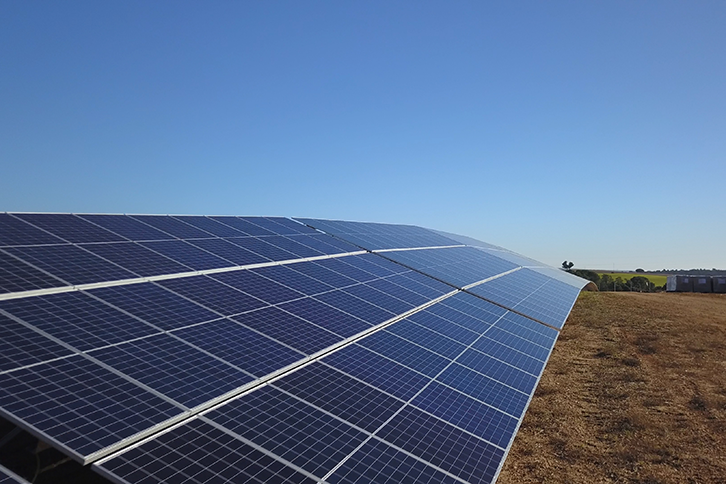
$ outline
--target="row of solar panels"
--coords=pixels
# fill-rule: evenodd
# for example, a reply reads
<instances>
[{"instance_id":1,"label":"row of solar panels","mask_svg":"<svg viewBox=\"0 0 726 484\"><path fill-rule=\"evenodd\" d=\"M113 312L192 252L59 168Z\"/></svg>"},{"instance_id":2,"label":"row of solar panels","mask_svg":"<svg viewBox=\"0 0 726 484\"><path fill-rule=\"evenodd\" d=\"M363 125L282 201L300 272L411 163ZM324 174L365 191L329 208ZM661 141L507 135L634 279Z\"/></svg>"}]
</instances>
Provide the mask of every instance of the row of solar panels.
<instances>
[{"instance_id":1,"label":"row of solar panels","mask_svg":"<svg viewBox=\"0 0 726 484\"><path fill-rule=\"evenodd\" d=\"M285 263L193 276L179 270L168 280L140 282L124 275L122 286L104 273L106 287L0 301L3 332L0 365L0 408L4 414L85 463L166 427L167 431L98 465L100 470L119 482L223 482L229 478L261 481L396 482L403 472L416 482L428 476L438 482L489 482L494 478L558 333L522 314L561 328L582 282L544 268L525 269L482 248L458 247L362 254L340 240L347 234L325 235L286 219L238 219L267 229L275 222L279 233L243 236L244 240L294 236L288 226L337 248L338 257L312 261L286 256ZM70 235L87 216L55 215L6 215L5 226L30 227L67 240L66 246L88 251L86 244L116 246L131 244ZM371 249L453 245L452 239L415 227L359 224L382 241ZM73 284L48 257L44 266L15 251L23 240L18 229L3 250L45 275ZM157 217L166 224L184 224L208 231L209 239L228 243L221 232L214 234L202 217ZM101 216L107 228L143 223L128 216ZM98 259L128 271L126 260L103 255ZM454 290L474 284L468 290L495 303ZM58 247L43 239L34 249Z\"/></svg>"}]
</instances>

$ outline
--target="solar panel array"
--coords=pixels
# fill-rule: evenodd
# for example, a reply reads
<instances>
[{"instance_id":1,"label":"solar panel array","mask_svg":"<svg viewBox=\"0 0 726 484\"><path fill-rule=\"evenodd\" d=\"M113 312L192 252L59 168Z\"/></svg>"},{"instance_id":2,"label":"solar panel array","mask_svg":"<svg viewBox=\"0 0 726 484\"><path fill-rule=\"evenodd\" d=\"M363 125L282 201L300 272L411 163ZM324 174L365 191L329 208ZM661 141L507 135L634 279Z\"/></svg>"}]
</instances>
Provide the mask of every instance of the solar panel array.
<instances>
[{"instance_id":1,"label":"solar panel array","mask_svg":"<svg viewBox=\"0 0 726 484\"><path fill-rule=\"evenodd\" d=\"M457 240L437 232L412 226L265 217L145 216L48 214L0 214L0 414L114 481L128 484L159 482L478 482L494 482L561 328L585 281L493 246Z\"/></svg>"}]
</instances>

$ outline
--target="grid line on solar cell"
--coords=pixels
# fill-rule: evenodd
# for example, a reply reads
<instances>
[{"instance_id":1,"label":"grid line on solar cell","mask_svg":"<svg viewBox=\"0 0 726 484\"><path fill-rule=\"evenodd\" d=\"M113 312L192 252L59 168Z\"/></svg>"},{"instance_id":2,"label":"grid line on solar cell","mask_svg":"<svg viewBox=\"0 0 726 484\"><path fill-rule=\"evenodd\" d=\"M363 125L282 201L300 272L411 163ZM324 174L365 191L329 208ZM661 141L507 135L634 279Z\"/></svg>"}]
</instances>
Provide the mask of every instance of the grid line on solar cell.
<instances>
[{"instance_id":1,"label":"grid line on solar cell","mask_svg":"<svg viewBox=\"0 0 726 484\"><path fill-rule=\"evenodd\" d=\"M218 257L228 261L232 264L241 266L269 262L270 259L242 247L232 242L233 239L199 239L186 241L198 248L210 253Z\"/></svg>"},{"instance_id":2,"label":"grid line on solar cell","mask_svg":"<svg viewBox=\"0 0 726 484\"><path fill-rule=\"evenodd\" d=\"M115 215L91 214L78 216L94 224L132 241L142 241L165 240L173 239L174 237L128 216Z\"/></svg>"},{"instance_id":3,"label":"grid line on solar cell","mask_svg":"<svg viewBox=\"0 0 726 484\"><path fill-rule=\"evenodd\" d=\"M95 225L72 214L45 214L37 213L35 214L25 213L23 214L15 214L15 216L60 238L65 241L73 243L104 242L124 241L124 238L101 227Z\"/></svg>"},{"instance_id":4,"label":"grid line on solar cell","mask_svg":"<svg viewBox=\"0 0 726 484\"><path fill-rule=\"evenodd\" d=\"M181 264L172 259L158 253L134 242L120 242L116 243L90 244L78 245L100 257L142 277L187 272L193 269L191 267Z\"/></svg>"},{"instance_id":5,"label":"grid line on solar cell","mask_svg":"<svg viewBox=\"0 0 726 484\"><path fill-rule=\"evenodd\" d=\"M214 235L185 223L170 216L160 215L130 215L135 219L173 236L179 239L204 238L213 238Z\"/></svg>"},{"instance_id":6,"label":"grid line on solar cell","mask_svg":"<svg viewBox=\"0 0 726 484\"><path fill-rule=\"evenodd\" d=\"M167 241L140 242L141 245L157 253L195 270L204 270L235 266L236 264L228 260L217 256L188 242L181 240L171 240Z\"/></svg>"},{"instance_id":7,"label":"grid line on solar cell","mask_svg":"<svg viewBox=\"0 0 726 484\"><path fill-rule=\"evenodd\" d=\"M232 391L252 381L253 377L167 334L161 334L109 347L103 348L89 353L92 357L121 372L188 408L192 408Z\"/></svg>"},{"instance_id":8,"label":"grid line on solar cell","mask_svg":"<svg viewBox=\"0 0 726 484\"><path fill-rule=\"evenodd\" d=\"M100 468L114 476L134 482L232 482L269 483L314 484L316 481L288 464L272 457L249 445L213 424L200 419L196 419L163 434L111 459L98 464Z\"/></svg>"},{"instance_id":9,"label":"grid line on solar cell","mask_svg":"<svg viewBox=\"0 0 726 484\"><path fill-rule=\"evenodd\" d=\"M274 233L253 223L253 218L246 218L230 216L213 216L212 219L229 226L247 235L256 237L259 236L272 235Z\"/></svg>"},{"instance_id":10,"label":"grid line on solar cell","mask_svg":"<svg viewBox=\"0 0 726 484\"><path fill-rule=\"evenodd\" d=\"M310 355L343 340L343 337L290 313L274 307L268 307L231 317L231 319L245 326L255 330L269 337L304 353Z\"/></svg>"},{"instance_id":11,"label":"grid line on solar cell","mask_svg":"<svg viewBox=\"0 0 726 484\"><path fill-rule=\"evenodd\" d=\"M41 270L71 285L76 285L94 283L125 279L135 278L136 275L92 253L74 245L47 245L43 246L19 247L11 247L3 249L8 253Z\"/></svg>"},{"instance_id":12,"label":"grid line on solar cell","mask_svg":"<svg viewBox=\"0 0 726 484\"><path fill-rule=\"evenodd\" d=\"M276 381L271 385L352 424L368 432L373 432L399 408L404 405L404 401L331 367L315 362Z\"/></svg>"},{"instance_id":13,"label":"grid line on solar cell","mask_svg":"<svg viewBox=\"0 0 726 484\"><path fill-rule=\"evenodd\" d=\"M174 331L171 334L231 364L238 368L259 378L302 359L304 354L281 344L263 335L227 319L222 319L185 328Z\"/></svg>"},{"instance_id":14,"label":"grid line on solar cell","mask_svg":"<svg viewBox=\"0 0 726 484\"><path fill-rule=\"evenodd\" d=\"M233 228L218 222L206 216L188 216L172 216L177 220L184 222L196 228L204 231L218 237L230 237L248 235Z\"/></svg>"},{"instance_id":15,"label":"grid line on solar cell","mask_svg":"<svg viewBox=\"0 0 726 484\"><path fill-rule=\"evenodd\" d=\"M0 484L28 484L28 481L26 481L10 470L1 465L0 466Z\"/></svg>"},{"instance_id":16,"label":"grid line on solar cell","mask_svg":"<svg viewBox=\"0 0 726 484\"><path fill-rule=\"evenodd\" d=\"M84 457L165 421L181 413L181 409L106 369L79 355L0 375L0 408L58 442L72 454Z\"/></svg>"},{"instance_id":17,"label":"grid line on solar cell","mask_svg":"<svg viewBox=\"0 0 726 484\"><path fill-rule=\"evenodd\" d=\"M108 304L132 315L152 325L165 330L188 326L211 320L218 319L220 315L205 308L154 283L133 284L94 289L84 292L103 301Z\"/></svg>"},{"instance_id":18,"label":"grid line on solar cell","mask_svg":"<svg viewBox=\"0 0 726 484\"><path fill-rule=\"evenodd\" d=\"M402 399L407 400L417 393L430 379L429 377L382 355L380 355L357 344L353 344L325 357L322 362Z\"/></svg>"},{"instance_id":19,"label":"grid line on solar cell","mask_svg":"<svg viewBox=\"0 0 726 484\"><path fill-rule=\"evenodd\" d=\"M53 235L28 223L13 215L6 213L0 213L0 246L44 245L49 244L61 244L65 242Z\"/></svg>"},{"instance_id":20,"label":"grid line on solar cell","mask_svg":"<svg viewBox=\"0 0 726 484\"><path fill-rule=\"evenodd\" d=\"M37 297L0 301L0 308L10 314L79 350L84 351L160 332L159 330L79 291Z\"/></svg>"},{"instance_id":21,"label":"grid line on solar cell","mask_svg":"<svg viewBox=\"0 0 726 484\"><path fill-rule=\"evenodd\" d=\"M212 275L212 278L255 297L269 304L275 304L305 297L305 294L299 292L284 285L259 275L252 271L244 270Z\"/></svg>"},{"instance_id":22,"label":"grid line on solar cell","mask_svg":"<svg viewBox=\"0 0 726 484\"><path fill-rule=\"evenodd\" d=\"M166 280L157 283L166 288L193 301L198 304L226 316L238 314L265 306L264 302L247 294L213 279L207 276L195 276L187 278Z\"/></svg>"},{"instance_id":23,"label":"grid line on solar cell","mask_svg":"<svg viewBox=\"0 0 726 484\"><path fill-rule=\"evenodd\" d=\"M373 325L366 322L321 301L310 297L280 304L276 307L310 322L315 321L320 326L329 331L346 338L352 336L372 327Z\"/></svg>"},{"instance_id":24,"label":"grid line on solar cell","mask_svg":"<svg viewBox=\"0 0 726 484\"><path fill-rule=\"evenodd\" d=\"M324 475L368 436L347 423L317 409L273 387L266 386L202 415L202 419L213 422L249 441L315 475Z\"/></svg>"},{"instance_id":25,"label":"grid line on solar cell","mask_svg":"<svg viewBox=\"0 0 726 484\"><path fill-rule=\"evenodd\" d=\"M0 293L10 293L66 286L66 283L10 254L0 250Z\"/></svg>"},{"instance_id":26,"label":"grid line on solar cell","mask_svg":"<svg viewBox=\"0 0 726 484\"><path fill-rule=\"evenodd\" d=\"M374 482L378 484L399 484L405 482L412 482L424 484L457 484L464 481L451 476L431 466L376 439L373 439L360 448L352 457L341 465L326 481L332 484L366 484ZM375 462L375 466L370 465Z\"/></svg>"},{"instance_id":27,"label":"grid line on solar cell","mask_svg":"<svg viewBox=\"0 0 726 484\"><path fill-rule=\"evenodd\" d=\"M437 418L426 414L407 405L395 418L374 437L412 453L436 466L472 483L490 483L493 478L504 451Z\"/></svg>"},{"instance_id":28,"label":"grid line on solar cell","mask_svg":"<svg viewBox=\"0 0 726 484\"><path fill-rule=\"evenodd\" d=\"M0 313L0 372L15 369L74 354L71 350L45 337L41 334L5 316Z\"/></svg>"},{"instance_id":29,"label":"grid line on solar cell","mask_svg":"<svg viewBox=\"0 0 726 484\"><path fill-rule=\"evenodd\" d=\"M313 299L324 303L329 306L360 320L361 323L354 322L361 330L365 329L362 325L374 326L390 319L396 315L392 312L375 305L353 295L343 290L336 290L314 296Z\"/></svg>"}]
</instances>

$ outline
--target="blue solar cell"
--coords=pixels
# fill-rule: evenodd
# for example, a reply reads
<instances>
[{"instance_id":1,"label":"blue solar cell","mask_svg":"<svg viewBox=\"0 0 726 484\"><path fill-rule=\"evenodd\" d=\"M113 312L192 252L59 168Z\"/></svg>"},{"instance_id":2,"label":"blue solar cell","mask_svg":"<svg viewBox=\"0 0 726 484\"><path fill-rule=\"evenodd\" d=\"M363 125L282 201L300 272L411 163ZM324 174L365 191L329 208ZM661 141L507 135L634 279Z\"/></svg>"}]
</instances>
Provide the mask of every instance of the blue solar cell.
<instances>
[{"instance_id":1,"label":"blue solar cell","mask_svg":"<svg viewBox=\"0 0 726 484\"><path fill-rule=\"evenodd\" d=\"M321 234L301 234L297 235L288 235L286 237L296 242L307 246L324 254L333 254L357 251L357 247L337 241L331 237Z\"/></svg>"},{"instance_id":2,"label":"blue solar cell","mask_svg":"<svg viewBox=\"0 0 726 484\"><path fill-rule=\"evenodd\" d=\"M314 219L296 218L298 220L311 226L353 242L361 241L363 246L370 250L394 248L459 245L458 242L432 231L414 226L370 223L335 221Z\"/></svg>"},{"instance_id":3,"label":"blue solar cell","mask_svg":"<svg viewBox=\"0 0 726 484\"><path fill-rule=\"evenodd\" d=\"M440 317L476 333L480 334L487 330L499 318L493 315L488 318L488 320L483 320L461 312L443 304L437 304L426 309L425 311Z\"/></svg>"},{"instance_id":4,"label":"blue solar cell","mask_svg":"<svg viewBox=\"0 0 726 484\"><path fill-rule=\"evenodd\" d=\"M8 469L0 465L0 484L26 484L27 482Z\"/></svg>"},{"instance_id":5,"label":"blue solar cell","mask_svg":"<svg viewBox=\"0 0 726 484\"><path fill-rule=\"evenodd\" d=\"M282 304L278 306L280 308L306 320L322 327L334 333L344 337L349 337L359 333L371 327L372 325L357 318L314 299L306 298Z\"/></svg>"},{"instance_id":6,"label":"blue solar cell","mask_svg":"<svg viewBox=\"0 0 726 484\"><path fill-rule=\"evenodd\" d=\"M65 286L65 283L5 253L0 250L0 293L18 292L25 291Z\"/></svg>"},{"instance_id":7,"label":"blue solar cell","mask_svg":"<svg viewBox=\"0 0 726 484\"><path fill-rule=\"evenodd\" d=\"M510 347L542 361L546 360L550 352L550 348L546 348L537 344L533 343L506 331L502 330L496 326L487 331L486 337Z\"/></svg>"},{"instance_id":8,"label":"blue solar cell","mask_svg":"<svg viewBox=\"0 0 726 484\"><path fill-rule=\"evenodd\" d=\"M503 457L504 451L447 423L408 405L387 425L375 435L397 446L468 482L475 483L491 483L493 479L500 461Z\"/></svg>"},{"instance_id":9,"label":"blue solar cell","mask_svg":"<svg viewBox=\"0 0 726 484\"><path fill-rule=\"evenodd\" d=\"M392 334L385 331L372 334L361 340L359 344L373 351L389 358L419 372L428 376L433 377L438 374L441 370L447 366L449 360L435 353Z\"/></svg>"},{"instance_id":10,"label":"blue solar cell","mask_svg":"<svg viewBox=\"0 0 726 484\"><path fill-rule=\"evenodd\" d=\"M56 246L16 247L3 249L9 253L37 267L70 284L75 285L136 278L135 274L124 269L74 245L59 245Z\"/></svg>"},{"instance_id":11,"label":"blue solar cell","mask_svg":"<svg viewBox=\"0 0 726 484\"><path fill-rule=\"evenodd\" d=\"M169 330L219 318L219 315L189 300L179 296L153 283L143 283L120 286L115 286L87 291L91 294L164 330Z\"/></svg>"},{"instance_id":12,"label":"blue solar cell","mask_svg":"<svg viewBox=\"0 0 726 484\"><path fill-rule=\"evenodd\" d=\"M322 301L327 304L359 319L368 324L357 324L357 328L367 329L370 326L379 324L388 320L397 314L387 310L356 297L344 291L338 290L314 296L314 299Z\"/></svg>"},{"instance_id":13,"label":"blue solar cell","mask_svg":"<svg viewBox=\"0 0 726 484\"><path fill-rule=\"evenodd\" d=\"M530 319L509 311L503 318L496 323L496 327L500 328L510 333L514 334L534 343L538 344L547 348L551 348L556 340L558 335L557 331L541 324L537 323Z\"/></svg>"},{"instance_id":14,"label":"blue solar cell","mask_svg":"<svg viewBox=\"0 0 726 484\"><path fill-rule=\"evenodd\" d=\"M171 259L157 253L133 242L124 242L120 243L90 244L80 245L85 249L130 271L140 276L149 276L188 272L193 269L189 267L178 263Z\"/></svg>"},{"instance_id":15,"label":"blue solar cell","mask_svg":"<svg viewBox=\"0 0 726 484\"><path fill-rule=\"evenodd\" d=\"M486 354L494 357L509 364L534 375L538 375L544 366L544 362L528 355L513 349L484 336L474 343L473 348Z\"/></svg>"},{"instance_id":16,"label":"blue solar cell","mask_svg":"<svg viewBox=\"0 0 726 484\"><path fill-rule=\"evenodd\" d=\"M473 349L470 349L457 358L456 362L464 366L503 383L525 393L531 392L535 387L537 380L536 376L521 370L511 365Z\"/></svg>"},{"instance_id":17,"label":"blue solar cell","mask_svg":"<svg viewBox=\"0 0 726 484\"><path fill-rule=\"evenodd\" d=\"M332 259L321 260L315 263L332 271L334 271L358 282L364 282L371 281L378 278L377 276L369 272L357 268L343 261L347 258L336 258ZM361 257L359 256L350 256L353 257Z\"/></svg>"},{"instance_id":18,"label":"blue solar cell","mask_svg":"<svg viewBox=\"0 0 726 484\"><path fill-rule=\"evenodd\" d=\"M367 253L352 257L348 257L341 259L344 262L379 277L387 277L396 274L401 274L409 272L408 269L375 254Z\"/></svg>"},{"instance_id":19,"label":"blue solar cell","mask_svg":"<svg viewBox=\"0 0 726 484\"><path fill-rule=\"evenodd\" d=\"M389 332L425 348L447 358L452 359L456 357L466 349L466 346L452 339L430 330L407 319L398 322L388 327L385 331Z\"/></svg>"},{"instance_id":20,"label":"blue solar cell","mask_svg":"<svg viewBox=\"0 0 726 484\"><path fill-rule=\"evenodd\" d=\"M364 284L349 287L344 290L344 292L369 302L377 306L386 310L395 315L404 313L414 308L413 304L410 304Z\"/></svg>"},{"instance_id":21,"label":"blue solar cell","mask_svg":"<svg viewBox=\"0 0 726 484\"><path fill-rule=\"evenodd\" d=\"M217 409L205 414L204 418L223 426L231 431L315 475L323 476L334 467L367 437L364 433L337 419L305 403L270 386L267 386L232 401Z\"/></svg>"},{"instance_id":22,"label":"blue solar cell","mask_svg":"<svg viewBox=\"0 0 726 484\"><path fill-rule=\"evenodd\" d=\"M82 218L130 240L135 241L143 241L166 240L173 239L174 237L145 224L128 216L122 215L78 215Z\"/></svg>"},{"instance_id":23,"label":"blue solar cell","mask_svg":"<svg viewBox=\"0 0 726 484\"><path fill-rule=\"evenodd\" d=\"M292 238L281 236L264 237L264 241L277 247L293 254L298 258L317 257L324 255L324 253L301 243Z\"/></svg>"},{"instance_id":24,"label":"blue solar cell","mask_svg":"<svg viewBox=\"0 0 726 484\"><path fill-rule=\"evenodd\" d=\"M441 304L448 307L464 313L475 318L492 323L499 320L499 318L507 312L506 310L481 299L463 292L461 292L441 302Z\"/></svg>"},{"instance_id":25,"label":"blue solar cell","mask_svg":"<svg viewBox=\"0 0 726 484\"><path fill-rule=\"evenodd\" d=\"M255 236L259 236L274 235L274 232L266 229L253 222L260 217L248 217L246 218L230 216L218 216L210 218L230 226L248 235Z\"/></svg>"},{"instance_id":26,"label":"blue solar cell","mask_svg":"<svg viewBox=\"0 0 726 484\"><path fill-rule=\"evenodd\" d=\"M120 342L158 332L158 330L79 291L35 297L0 301L0 308L45 332L82 351Z\"/></svg>"},{"instance_id":27,"label":"blue solar cell","mask_svg":"<svg viewBox=\"0 0 726 484\"><path fill-rule=\"evenodd\" d=\"M226 316L241 313L262 307L267 305L262 301L205 276L196 276L187 278L166 280L158 283L164 287L173 291L201 305Z\"/></svg>"},{"instance_id":28,"label":"blue solar cell","mask_svg":"<svg viewBox=\"0 0 726 484\"><path fill-rule=\"evenodd\" d=\"M122 237L71 214L29 214L15 214L15 216L24 220L59 237L68 242L75 243L107 242L122 241L126 240Z\"/></svg>"},{"instance_id":29,"label":"blue solar cell","mask_svg":"<svg viewBox=\"0 0 726 484\"><path fill-rule=\"evenodd\" d=\"M282 217L262 217L255 220L255 223L261 226L269 228L279 235L287 235L305 233L316 233L315 230L301 223Z\"/></svg>"},{"instance_id":30,"label":"blue solar cell","mask_svg":"<svg viewBox=\"0 0 726 484\"><path fill-rule=\"evenodd\" d=\"M498 446L506 448L507 444L513 436L518 422L517 419L461 393L440 384L433 382L420 393L413 401L413 405L438 417L443 420L482 438Z\"/></svg>"},{"instance_id":31,"label":"blue solar cell","mask_svg":"<svg viewBox=\"0 0 726 484\"><path fill-rule=\"evenodd\" d=\"M429 382L429 378L383 356L372 352L358 345L354 344L324 357L323 362L382 390L407 401Z\"/></svg>"},{"instance_id":32,"label":"blue solar cell","mask_svg":"<svg viewBox=\"0 0 726 484\"><path fill-rule=\"evenodd\" d=\"M388 279L378 279L364 284L404 301L414 307L417 307L431 300L417 293L392 282Z\"/></svg>"},{"instance_id":33,"label":"blue solar cell","mask_svg":"<svg viewBox=\"0 0 726 484\"><path fill-rule=\"evenodd\" d=\"M273 340L227 319L223 319L174 331L174 335L243 370L257 377L261 377L302 359L305 355Z\"/></svg>"},{"instance_id":34,"label":"blue solar cell","mask_svg":"<svg viewBox=\"0 0 726 484\"><path fill-rule=\"evenodd\" d=\"M276 387L280 388L353 424L368 431L373 432L384 423L400 408L404 405L403 401L395 398L328 366L318 363L314 363L288 375L274 383Z\"/></svg>"},{"instance_id":35,"label":"blue solar cell","mask_svg":"<svg viewBox=\"0 0 726 484\"><path fill-rule=\"evenodd\" d=\"M300 257L286 250L284 250L266 241L269 237L260 238L250 237L241 237L239 238L229 238L225 240L254 253L268 260L277 261L300 259Z\"/></svg>"},{"instance_id":36,"label":"blue solar cell","mask_svg":"<svg viewBox=\"0 0 726 484\"><path fill-rule=\"evenodd\" d=\"M162 334L96 350L88 354L95 358L189 408L192 408L240 387L253 380L251 376L196 349L181 341L166 334Z\"/></svg>"},{"instance_id":37,"label":"blue solar cell","mask_svg":"<svg viewBox=\"0 0 726 484\"><path fill-rule=\"evenodd\" d=\"M437 380L447 385L503 411L511 415L518 416L522 414L529 398L528 394L517 390L495 380L460 365L454 364L447 368L442 374L438 376Z\"/></svg>"},{"instance_id":38,"label":"blue solar cell","mask_svg":"<svg viewBox=\"0 0 726 484\"><path fill-rule=\"evenodd\" d=\"M455 340L467 346L473 342L479 337L479 333L475 332L432 313L430 311L424 310L411 315L407 319L431 330Z\"/></svg>"},{"instance_id":39,"label":"blue solar cell","mask_svg":"<svg viewBox=\"0 0 726 484\"><path fill-rule=\"evenodd\" d=\"M64 241L17 218L12 215L4 213L0 213L0 246L27 245L56 244L62 244Z\"/></svg>"},{"instance_id":40,"label":"blue solar cell","mask_svg":"<svg viewBox=\"0 0 726 484\"><path fill-rule=\"evenodd\" d=\"M274 307L269 307L233 317L232 319L272 338L296 349L308 355L313 354L342 340L343 338L321 327Z\"/></svg>"},{"instance_id":41,"label":"blue solar cell","mask_svg":"<svg viewBox=\"0 0 726 484\"><path fill-rule=\"evenodd\" d=\"M103 471L127 482L151 483L166 482L186 482L193 478L199 483L203 482L213 484L234 482L256 484L278 483L283 484L315 484L316 480L310 478L264 453L257 450L207 422L199 419L195 419L184 425L162 434L155 439L146 442L100 465Z\"/></svg>"},{"instance_id":42,"label":"blue solar cell","mask_svg":"<svg viewBox=\"0 0 726 484\"><path fill-rule=\"evenodd\" d=\"M204 270L218 268L235 266L236 264L192 245L184 241L177 240L171 241L141 242L142 245L160 254L176 261L195 270Z\"/></svg>"},{"instance_id":43,"label":"blue solar cell","mask_svg":"<svg viewBox=\"0 0 726 484\"><path fill-rule=\"evenodd\" d=\"M165 421L182 412L179 408L104 368L79 355L66 358L6 373L0 375L0 407L6 412L23 421L79 455L87 456L117 442Z\"/></svg>"},{"instance_id":44,"label":"blue solar cell","mask_svg":"<svg viewBox=\"0 0 726 484\"><path fill-rule=\"evenodd\" d=\"M169 216L153 215L132 215L133 218L162 231L180 239L199 238L210 238L215 236L207 232L199 229L181 221Z\"/></svg>"},{"instance_id":45,"label":"blue solar cell","mask_svg":"<svg viewBox=\"0 0 726 484\"><path fill-rule=\"evenodd\" d=\"M47 338L39 333L5 316L0 313L0 372L38 363L70 355L72 351Z\"/></svg>"},{"instance_id":46,"label":"blue solar cell","mask_svg":"<svg viewBox=\"0 0 726 484\"><path fill-rule=\"evenodd\" d=\"M212 275L211 277L219 281L231 286L266 302L270 304L275 304L300 298L306 295L273 281L248 270L238 271L228 272Z\"/></svg>"},{"instance_id":47,"label":"blue solar cell","mask_svg":"<svg viewBox=\"0 0 726 484\"><path fill-rule=\"evenodd\" d=\"M292 269L292 267L299 267L304 264L309 263L300 263L289 266L278 265L250 270L253 272L274 281L281 283L306 295L312 295L331 290L332 286L319 281L300 272Z\"/></svg>"},{"instance_id":48,"label":"blue solar cell","mask_svg":"<svg viewBox=\"0 0 726 484\"><path fill-rule=\"evenodd\" d=\"M460 481L423 462L393 448L376 439L372 439L364 444L358 451L341 465L326 482L333 484L367 484L371 483L382 484L423 483L458 484Z\"/></svg>"},{"instance_id":49,"label":"blue solar cell","mask_svg":"<svg viewBox=\"0 0 726 484\"><path fill-rule=\"evenodd\" d=\"M446 284L416 272L411 271L403 274L391 276L388 280L431 299L437 298L454 290L452 286Z\"/></svg>"},{"instance_id":50,"label":"blue solar cell","mask_svg":"<svg viewBox=\"0 0 726 484\"><path fill-rule=\"evenodd\" d=\"M316 280L320 282L328 285L332 288L341 288L346 286L355 284L356 281L339 273L321 266L318 262L302 262L300 263L296 263L289 266L292 269Z\"/></svg>"},{"instance_id":51,"label":"blue solar cell","mask_svg":"<svg viewBox=\"0 0 726 484\"><path fill-rule=\"evenodd\" d=\"M231 265L238 265L242 266L254 264L271 262L271 260L256 253L246 249L234 243L234 239L200 239L198 240L189 240L188 243L193 245L226 260L230 261Z\"/></svg>"},{"instance_id":52,"label":"blue solar cell","mask_svg":"<svg viewBox=\"0 0 726 484\"><path fill-rule=\"evenodd\" d=\"M175 219L180 220L201 230L219 237L230 237L245 236L247 234L222 223L216 221L211 218L203 216L174 216Z\"/></svg>"}]
</instances>

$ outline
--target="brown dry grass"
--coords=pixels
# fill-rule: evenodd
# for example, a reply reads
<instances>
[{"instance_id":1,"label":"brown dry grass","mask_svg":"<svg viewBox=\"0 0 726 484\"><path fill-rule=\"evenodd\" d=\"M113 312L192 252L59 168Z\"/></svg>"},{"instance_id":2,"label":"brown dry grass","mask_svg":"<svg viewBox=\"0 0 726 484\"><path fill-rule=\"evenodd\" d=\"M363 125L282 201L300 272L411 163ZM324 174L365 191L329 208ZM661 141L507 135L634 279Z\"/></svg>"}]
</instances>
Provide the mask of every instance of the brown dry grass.
<instances>
[{"instance_id":1,"label":"brown dry grass","mask_svg":"<svg viewBox=\"0 0 726 484\"><path fill-rule=\"evenodd\" d=\"M582 293L557 344L500 476L498 484L541 483L629 483L633 484L698 483L726 483L726 296L711 294Z\"/></svg>"}]
</instances>

